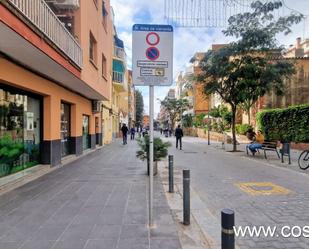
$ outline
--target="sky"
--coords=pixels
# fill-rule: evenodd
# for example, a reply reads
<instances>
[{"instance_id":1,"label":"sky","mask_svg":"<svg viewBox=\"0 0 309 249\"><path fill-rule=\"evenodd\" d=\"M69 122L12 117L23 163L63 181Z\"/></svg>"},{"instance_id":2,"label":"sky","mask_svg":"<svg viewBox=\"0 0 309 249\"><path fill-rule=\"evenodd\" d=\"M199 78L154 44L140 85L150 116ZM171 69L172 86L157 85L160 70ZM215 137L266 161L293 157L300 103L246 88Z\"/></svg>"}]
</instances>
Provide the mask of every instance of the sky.
<instances>
[{"instance_id":1,"label":"sky","mask_svg":"<svg viewBox=\"0 0 309 249\"><path fill-rule=\"evenodd\" d=\"M119 38L124 41L127 57L128 67L131 68L132 62L132 27L134 23L145 24L167 24L164 18L164 0L111 0L111 5L113 8L115 16L115 24ZM231 41L231 37L225 37L222 32L222 28L180 28L174 27L174 51L173 70L174 78L179 71L184 71L189 64L189 61L196 52L202 52L206 51L215 43L227 43ZM305 38L309 38L309 0L285 0L286 6L307 15L303 22L292 27L292 33L286 36L280 36L277 38L281 44L288 46L295 43L297 37ZM167 93L169 88L175 87L175 83L170 87L155 87L155 101L154 106L155 118L159 112L160 106L158 99L163 100ZM149 111L149 100L148 87L135 87L142 92L144 99L144 111L146 115ZM288 13L289 9L285 8L284 13Z\"/></svg>"}]
</instances>

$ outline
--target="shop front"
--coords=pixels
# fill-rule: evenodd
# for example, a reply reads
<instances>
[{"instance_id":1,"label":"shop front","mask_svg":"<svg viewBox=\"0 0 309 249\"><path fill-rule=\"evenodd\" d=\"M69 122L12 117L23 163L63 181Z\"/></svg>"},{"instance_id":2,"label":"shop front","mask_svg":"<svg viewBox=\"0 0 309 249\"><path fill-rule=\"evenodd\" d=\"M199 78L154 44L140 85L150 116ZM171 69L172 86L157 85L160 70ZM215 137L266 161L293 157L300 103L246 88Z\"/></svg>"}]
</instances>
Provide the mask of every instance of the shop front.
<instances>
[{"instance_id":1,"label":"shop front","mask_svg":"<svg viewBox=\"0 0 309 249\"><path fill-rule=\"evenodd\" d=\"M42 99L41 97L12 88L0 84L0 177L17 172L24 169L34 166L40 162L40 148L42 137Z\"/></svg>"}]
</instances>

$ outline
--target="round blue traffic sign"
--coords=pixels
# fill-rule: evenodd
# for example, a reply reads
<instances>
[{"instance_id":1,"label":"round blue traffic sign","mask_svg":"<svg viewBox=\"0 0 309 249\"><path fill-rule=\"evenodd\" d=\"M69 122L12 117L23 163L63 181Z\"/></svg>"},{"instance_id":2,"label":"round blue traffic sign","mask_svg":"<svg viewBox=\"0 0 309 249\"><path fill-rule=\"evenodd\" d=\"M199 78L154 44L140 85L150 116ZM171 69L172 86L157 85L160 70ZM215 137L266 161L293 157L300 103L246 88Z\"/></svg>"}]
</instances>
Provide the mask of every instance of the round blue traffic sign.
<instances>
[{"instance_id":1,"label":"round blue traffic sign","mask_svg":"<svg viewBox=\"0 0 309 249\"><path fill-rule=\"evenodd\" d=\"M149 47L146 51L146 56L149 60L154 61L158 59L160 55L160 54L159 50L155 47Z\"/></svg>"}]
</instances>

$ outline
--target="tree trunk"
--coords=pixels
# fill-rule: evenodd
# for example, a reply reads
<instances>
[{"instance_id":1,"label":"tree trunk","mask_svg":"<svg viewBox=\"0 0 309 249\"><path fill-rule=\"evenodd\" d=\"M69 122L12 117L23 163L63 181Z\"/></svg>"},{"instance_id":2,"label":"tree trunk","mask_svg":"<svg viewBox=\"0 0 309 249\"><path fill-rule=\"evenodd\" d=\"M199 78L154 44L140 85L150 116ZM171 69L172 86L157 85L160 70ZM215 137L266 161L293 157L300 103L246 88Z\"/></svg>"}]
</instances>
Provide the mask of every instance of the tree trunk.
<instances>
[{"instance_id":1,"label":"tree trunk","mask_svg":"<svg viewBox=\"0 0 309 249\"><path fill-rule=\"evenodd\" d=\"M248 117L248 122L250 126L251 124L251 116L250 109L251 109L250 107L247 111Z\"/></svg>"},{"instance_id":2,"label":"tree trunk","mask_svg":"<svg viewBox=\"0 0 309 249\"><path fill-rule=\"evenodd\" d=\"M237 147L236 134L235 123L236 125L236 107L233 107L232 105L232 134L233 146L233 150L234 152L237 151Z\"/></svg>"}]
</instances>

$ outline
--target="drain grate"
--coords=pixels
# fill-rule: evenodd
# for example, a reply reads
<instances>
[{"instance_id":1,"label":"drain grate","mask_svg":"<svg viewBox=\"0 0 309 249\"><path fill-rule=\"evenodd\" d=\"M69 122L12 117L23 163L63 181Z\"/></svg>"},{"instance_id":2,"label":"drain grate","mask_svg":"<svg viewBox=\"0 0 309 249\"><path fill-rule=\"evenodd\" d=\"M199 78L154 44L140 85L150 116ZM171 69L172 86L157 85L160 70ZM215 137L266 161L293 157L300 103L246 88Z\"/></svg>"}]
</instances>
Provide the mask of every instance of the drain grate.
<instances>
[{"instance_id":1,"label":"drain grate","mask_svg":"<svg viewBox=\"0 0 309 249\"><path fill-rule=\"evenodd\" d=\"M197 154L199 152L190 151L186 151L183 153L190 154Z\"/></svg>"}]
</instances>

